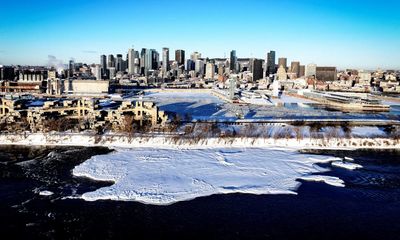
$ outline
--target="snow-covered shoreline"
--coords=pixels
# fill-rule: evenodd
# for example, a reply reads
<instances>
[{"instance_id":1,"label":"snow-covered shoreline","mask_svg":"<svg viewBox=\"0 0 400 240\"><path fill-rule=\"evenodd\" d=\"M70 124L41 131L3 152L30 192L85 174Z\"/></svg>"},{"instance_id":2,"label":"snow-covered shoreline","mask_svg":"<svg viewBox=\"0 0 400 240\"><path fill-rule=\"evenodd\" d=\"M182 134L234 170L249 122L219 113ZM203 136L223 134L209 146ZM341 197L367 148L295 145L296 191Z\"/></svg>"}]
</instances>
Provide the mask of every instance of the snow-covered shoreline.
<instances>
[{"instance_id":1,"label":"snow-covered shoreline","mask_svg":"<svg viewBox=\"0 0 400 240\"><path fill-rule=\"evenodd\" d=\"M196 139L172 136L159 135L136 137L130 137L122 135L111 134L107 135L97 135L85 133L34 133L30 134L0 134L0 145L18 145L41 146L81 146L90 147L101 146L113 148L141 148L146 147L169 148L186 148L190 149L211 148L236 148L251 147L262 148L277 147L299 149L339 149L346 150L369 149L400 149L400 140L381 137L363 137L341 138L311 138L311 137L299 139L293 138L277 138L245 137L219 138L212 137Z\"/></svg>"}]
</instances>

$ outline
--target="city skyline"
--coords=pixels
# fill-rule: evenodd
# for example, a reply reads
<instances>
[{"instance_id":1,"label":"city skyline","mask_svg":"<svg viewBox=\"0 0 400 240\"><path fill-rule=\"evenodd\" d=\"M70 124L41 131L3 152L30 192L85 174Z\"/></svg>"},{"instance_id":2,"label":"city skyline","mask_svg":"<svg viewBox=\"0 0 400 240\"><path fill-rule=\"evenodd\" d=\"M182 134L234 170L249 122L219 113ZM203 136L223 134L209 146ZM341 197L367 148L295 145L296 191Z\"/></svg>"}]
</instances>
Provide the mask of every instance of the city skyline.
<instances>
[{"instance_id":1,"label":"city skyline","mask_svg":"<svg viewBox=\"0 0 400 240\"><path fill-rule=\"evenodd\" d=\"M2 3L4 12L0 26L0 35L6 36L0 39L0 64L46 65L49 54L66 63L72 58L78 62L99 63L99 55L123 54L124 58L129 48L134 47L136 51L142 48L155 49L161 53L164 47L169 48L169 58L174 59L175 50L182 49L188 54L197 51L204 57L214 58L229 57L230 51L234 49L238 58L255 58L266 59L267 52L271 50L276 51L276 57L286 57L288 62L295 61L347 68L374 69L400 69L400 56L395 52L400 52L400 45L397 40L400 35L400 16L386 10L399 7L400 3L389 0L381 1L378 6L375 1L363 1L362 5L357 1L340 1L319 3L309 0L299 2L286 0L277 2L252 0L244 2L220 1L216 2L206 1L202 5L180 1L166 2L157 0L150 3L143 1L114 1L111 7L108 1L86 1L82 3L75 1L61 2L55 5L48 1L31 3L27 1Z\"/></svg>"}]
</instances>

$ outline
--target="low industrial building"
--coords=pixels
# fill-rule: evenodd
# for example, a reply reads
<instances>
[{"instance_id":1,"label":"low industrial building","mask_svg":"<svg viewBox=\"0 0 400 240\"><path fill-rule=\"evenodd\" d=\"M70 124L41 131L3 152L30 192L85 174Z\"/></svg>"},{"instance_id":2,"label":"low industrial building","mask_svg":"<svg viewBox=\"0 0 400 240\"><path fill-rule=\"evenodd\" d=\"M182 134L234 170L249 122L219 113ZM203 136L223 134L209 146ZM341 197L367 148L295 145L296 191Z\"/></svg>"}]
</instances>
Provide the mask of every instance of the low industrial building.
<instances>
[{"instance_id":1,"label":"low industrial building","mask_svg":"<svg viewBox=\"0 0 400 240\"><path fill-rule=\"evenodd\" d=\"M0 98L0 123L4 123L12 128L14 123L28 125L32 132L42 131L46 131L48 121L64 119L73 121L80 130L91 129L93 130L107 126L114 130L121 130L126 124L128 116L139 126L149 126L153 127L162 126L167 122L168 118L167 114L159 109L153 102L133 101L121 101L117 102L110 100L103 100L88 98L39 99L28 96L15 98L9 96Z\"/></svg>"}]
</instances>

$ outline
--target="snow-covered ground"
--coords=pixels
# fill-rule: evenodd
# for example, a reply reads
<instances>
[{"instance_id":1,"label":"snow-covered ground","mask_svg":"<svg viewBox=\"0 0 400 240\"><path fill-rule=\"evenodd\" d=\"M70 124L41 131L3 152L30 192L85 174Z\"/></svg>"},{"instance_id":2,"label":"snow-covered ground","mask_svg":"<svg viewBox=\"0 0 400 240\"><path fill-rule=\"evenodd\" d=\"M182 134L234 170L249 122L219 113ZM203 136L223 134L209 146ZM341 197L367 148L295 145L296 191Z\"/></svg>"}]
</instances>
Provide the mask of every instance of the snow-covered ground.
<instances>
[{"instance_id":1,"label":"snow-covered ground","mask_svg":"<svg viewBox=\"0 0 400 240\"><path fill-rule=\"evenodd\" d=\"M370 127L366 126L362 127L360 126L355 127L351 128L352 135L355 137L380 137L388 135L380 128L376 127Z\"/></svg>"},{"instance_id":2,"label":"snow-covered ground","mask_svg":"<svg viewBox=\"0 0 400 240\"><path fill-rule=\"evenodd\" d=\"M127 148L145 147L164 148L207 148L211 147L215 148L236 147L258 147L262 148L275 147L302 149L400 149L400 141L386 136L379 137L374 135L374 137L363 136L357 137L344 137L341 129L325 129L321 132L312 133L322 136L313 137L308 127L301 127L296 130L289 127L275 126L264 126L262 130L258 129L259 133L257 137L209 137L203 138L189 137L175 138L175 135L152 134L143 136L138 136L131 138L129 136L112 133L99 136L94 134L86 133L52 133L0 134L0 145L24 145L47 146L97 146ZM297 130L302 137L298 139L295 134Z\"/></svg>"},{"instance_id":3,"label":"snow-covered ground","mask_svg":"<svg viewBox=\"0 0 400 240\"><path fill-rule=\"evenodd\" d=\"M327 111L324 107L317 104L310 100L287 95L283 94L281 99L272 98L270 102L266 102L266 104L235 104L226 102L222 99L212 94L211 90L186 91L169 89L171 90L148 90L141 99L155 102L159 106L161 110L177 113L183 116L186 114L190 115L194 120L207 120L230 121L234 121L238 120L238 116L251 121L259 121L275 119L279 119L302 120L306 119L337 120L349 120L353 119L362 120L386 120L390 114L396 114L396 112L384 113L345 113L338 111ZM393 116L391 116L390 120L393 120Z\"/></svg>"},{"instance_id":4,"label":"snow-covered ground","mask_svg":"<svg viewBox=\"0 0 400 240\"><path fill-rule=\"evenodd\" d=\"M207 120L213 119L214 120L235 120L236 118L235 113L231 113L231 112L224 108L225 102L221 100L217 97L208 92L184 92L180 91L176 92L172 91L159 92L155 92L147 91L143 99L155 102L160 108L162 110L179 114L182 116L189 115L194 119Z\"/></svg>"},{"instance_id":5,"label":"snow-covered ground","mask_svg":"<svg viewBox=\"0 0 400 240\"><path fill-rule=\"evenodd\" d=\"M272 98L272 101L275 103L309 103L318 103L315 101L303 98L292 96L286 94L282 94L281 98Z\"/></svg>"},{"instance_id":6,"label":"snow-covered ground","mask_svg":"<svg viewBox=\"0 0 400 240\"><path fill-rule=\"evenodd\" d=\"M86 200L91 201L106 199L115 200L136 201L151 204L164 205L215 194L239 193L260 194L294 194L300 184L299 179L310 181L321 181L336 186L344 186L344 182L337 178L318 175L328 170L315 164L320 162L324 163L341 160L341 159L325 156L302 154L294 150L273 148L219 148L197 149L168 149L146 148L144 149L118 149L114 152L107 155L95 156L73 169L73 175L98 180L115 182L111 186L101 188L93 192L84 193L81 197Z\"/></svg>"}]
</instances>

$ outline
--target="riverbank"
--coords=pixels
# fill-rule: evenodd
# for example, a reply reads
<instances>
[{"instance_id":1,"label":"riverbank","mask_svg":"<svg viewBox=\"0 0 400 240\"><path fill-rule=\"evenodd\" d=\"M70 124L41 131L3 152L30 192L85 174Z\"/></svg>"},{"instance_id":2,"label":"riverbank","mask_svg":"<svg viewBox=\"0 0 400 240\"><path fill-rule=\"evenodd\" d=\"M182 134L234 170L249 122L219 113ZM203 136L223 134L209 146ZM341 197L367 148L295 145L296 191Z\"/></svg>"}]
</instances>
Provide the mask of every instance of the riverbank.
<instances>
[{"instance_id":1,"label":"riverbank","mask_svg":"<svg viewBox=\"0 0 400 240\"><path fill-rule=\"evenodd\" d=\"M144 147L157 148L189 148L193 149L210 148L264 148L277 147L297 149L346 149L350 150L365 149L400 149L400 140L386 137L339 137L341 138L333 137L315 138L311 137L299 138L282 138L260 137L219 137L191 138L182 136L158 134L139 136L130 136L119 134L109 134L99 135L87 133L32 133L28 134L0 134L0 145L19 145L42 146L82 146L91 147L100 146L114 148L140 148Z\"/></svg>"}]
</instances>

